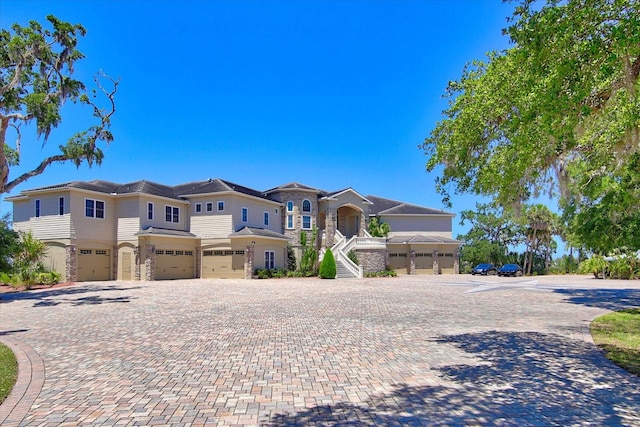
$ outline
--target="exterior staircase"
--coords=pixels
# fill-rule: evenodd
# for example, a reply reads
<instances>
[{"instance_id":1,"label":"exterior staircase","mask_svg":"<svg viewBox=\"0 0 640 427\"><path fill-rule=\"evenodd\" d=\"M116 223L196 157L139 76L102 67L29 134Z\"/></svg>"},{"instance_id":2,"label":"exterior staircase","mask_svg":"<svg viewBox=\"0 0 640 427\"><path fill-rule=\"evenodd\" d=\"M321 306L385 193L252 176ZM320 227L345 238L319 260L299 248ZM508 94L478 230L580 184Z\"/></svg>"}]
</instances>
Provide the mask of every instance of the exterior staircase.
<instances>
[{"instance_id":1,"label":"exterior staircase","mask_svg":"<svg viewBox=\"0 0 640 427\"><path fill-rule=\"evenodd\" d=\"M336 263L337 271L336 278L358 278L359 276L357 275L351 270L347 268L342 260L338 259L336 259Z\"/></svg>"}]
</instances>

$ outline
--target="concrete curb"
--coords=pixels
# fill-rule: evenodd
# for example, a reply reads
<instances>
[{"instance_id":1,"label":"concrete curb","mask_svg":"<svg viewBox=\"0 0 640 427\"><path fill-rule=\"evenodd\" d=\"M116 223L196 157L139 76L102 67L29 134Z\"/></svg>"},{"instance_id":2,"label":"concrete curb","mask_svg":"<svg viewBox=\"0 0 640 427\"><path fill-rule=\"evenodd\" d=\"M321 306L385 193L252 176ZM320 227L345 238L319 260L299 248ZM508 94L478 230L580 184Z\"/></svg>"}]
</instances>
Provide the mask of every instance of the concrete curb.
<instances>
[{"instance_id":1,"label":"concrete curb","mask_svg":"<svg viewBox=\"0 0 640 427\"><path fill-rule=\"evenodd\" d=\"M20 341L5 337L0 337L0 341L11 349L15 355L18 363L18 375L16 383L7 398L0 406L0 425L8 427L11 426L18 426L27 414L29 410L41 391L44 383L45 373L44 362L40 357L31 347Z\"/></svg>"}]
</instances>

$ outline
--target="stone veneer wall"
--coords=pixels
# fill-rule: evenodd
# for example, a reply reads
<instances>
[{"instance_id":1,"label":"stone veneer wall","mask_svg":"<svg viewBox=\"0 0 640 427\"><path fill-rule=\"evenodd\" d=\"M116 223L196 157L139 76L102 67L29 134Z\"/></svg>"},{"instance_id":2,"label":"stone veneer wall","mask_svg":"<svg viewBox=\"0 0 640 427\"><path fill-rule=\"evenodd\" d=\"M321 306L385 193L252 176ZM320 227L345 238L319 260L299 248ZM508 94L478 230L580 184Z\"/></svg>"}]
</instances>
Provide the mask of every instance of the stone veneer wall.
<instances>
[{"instance_id":1,"label":"stone veneer wall","mask_svg":"<svg viewBox=\"0 0 640 427\"><path fill-rule=\"evenodd\" d=\"M145 267L145 280L150 281L156 280L155 279L156 256L155 249L155 245L146 246Z\"/></svg>"},{"instance_id":2,"label":"stone veneer wall","mask_svg":"<svg viewBox=\"0 0 640 427\"><path fill-rule=\"evenodd\" d=\"M319 215L318 206L318 197L315 191L295 190L297 191L284 191L272 194L272 197L283 204L282 211L282 227L285 236L291 239L290 243L295 247L300 247L300 232L303 231L307 232L307 240L311 237L312 230L303 230L302 227L302 216L307 215L311 216L311 223L312 227L318 227L317 220ZM286 229L287 217L290 213L294 215L294 229ZM302 202L306 199L311 202L311 212L302 212ZM288 212L286 204L291 200L294 204L294 208L293 212Z\"/></svg>"},{"instance_id":3,"label":"stone veneer wall","mask_svg":"<svg viewBox=\"0 0 640 427\"><path fill-rule=\"evenodd\" d=\"M387 249L370 249L368 250L356 250L357 258L358 256L359 265L362 266L364 273L378 272L386 269Z\"/></svg>"},{"instance_id":4,"label":"stone veneer wall","mask_svg":"<svg viewBox=\"0 0 640 427\"><path fill-rule=\"evenodd\" d=\"M76 245L67 245L66 248L66 281L73 282L77 281L77 249Z\"/></svg>"}]
</instances>

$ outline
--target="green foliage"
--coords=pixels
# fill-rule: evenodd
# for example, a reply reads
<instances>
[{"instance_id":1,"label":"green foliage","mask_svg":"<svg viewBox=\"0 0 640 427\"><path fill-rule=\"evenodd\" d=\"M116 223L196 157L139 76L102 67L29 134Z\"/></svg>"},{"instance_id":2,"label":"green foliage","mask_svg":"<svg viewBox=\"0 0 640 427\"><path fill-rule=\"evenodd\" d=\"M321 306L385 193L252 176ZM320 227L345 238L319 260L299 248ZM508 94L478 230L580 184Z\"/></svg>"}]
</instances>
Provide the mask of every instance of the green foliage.
<instances>
[{"instance_id":1,"label":"green foliage","mask_svg":"<svg viewBox=\"0 0 640 427\"><path fill-rule=\"evenodd\" d=\"M337 268L335 259L332 252L328 247L321 262L319 272L321 279L335 279L337 272Z\"/></svg>"},{"instance_id":2,"label":"green foliage","mask_svg":"<svg viewBox=\"0 0 640 427\"><path fill-rule=\"evenodd\" d=\"M578 267L579 263L577 259L570 255L564 255L561 257L553 260L550 270L551 274L574 274L578 272Z\"/></svg>"},{"instance_id":3,"label":"green foliage","mask_svg":"<svg viewBox=\"0 0 640 427\"><path fill-rule=\"evenodd\" d=\"M303 276L309 277L310 276L315 276L317 273L316 267L318 258L318 254L315 245L317 234L317 230L314 226L311 236L311 240L307 242L307 235L304 231L300 233L300 243L302 247L302 256L299 269Z\"/></svg>"},{"instance_id":4,"label":"green foliage","mask_svg":"<svg viewBox=\"0 0 640 427\"><path fill-rule=\"evenodd\" d=\"M18 234L19 238L16 245L11 246L11 253L7 255L10 260L8 271L0 272L0 281L15 286L23 286L28 289L34 285L44 284L47 285L52 285L62 281L62 276L58 273L54 271L50 271L43 266L42 260L46 254L46 245L42 242L34 238L30 232Z\"/></svg>"},{"instance_id":5,"label":"green foliage","mask_svg":"<svg viewBox=\"0 0 640 427\"><path fill-rule=\"evenodd\" d=\"M546 193L559 197L572 245L604 252L623 245L640 249L640 238L638 153L640 149L640 26L640 3L634 0L606 1L594 0L542 1L519 0L505 33L512 41L510 49L489 54L484 61L473 61L466 66L458 80L450 82L445 92L450 104L422 146L428 157L427 171L443 168L436 187L446 203L450 203L450 192L463 193L469 192L490 197L503 207L517 211L520 204Z\"/></svg>"},{"instance_id":6,"label":"green foliage","mask_svg":"<svg viewBox=\"0 0 640 427\"><path fill-rule=\"evenodd\" d=\"M18 374L18 365L17 360L10 348L0 342L0 404L7 398L16 382Z\"/></svg>"},{"instance_id":7,"label":"green foliage","mask_svg":"<svg viewBox=\"0 0 640 427\"><path fill-rule=\"evenodd\" d=\"M110 143L114 137L109 130L112 116L115 112L115 95L119 82L99 71L94 78L95 85L104 97L105 109L98 105L97 90L87 91L83 82L72 77L76 62L85 57L77 48L78 39L86 34L86 30L79 24L74 25L60 20L50 14L47 18L49 28L45 28L36 21L30 21L28 26L12 25L10 29L0 29L0 194L7 192L31 177L42 173L51 163L70 161L79 167L83 162L101 164L104 152L97 146L99 142ZM96 120L95 124L69 138L67 144L60 147L61 153L46 158L33 169L9 181L10 166L20 165L21 125L35 122L37 136L46 143L52 131L62 123L61 111L67 101L85 105ZM14 147L7 145L6 138L10 126L16 139ZM109 88L105 88L101 83L105 80L109 82Z\"/></svg>"},{"instance_id":8,"label":"green foliage","mask_svg":"<svg viewBox=\"0 0 640 427\"><path fill-rule=\"evenodd\" d=\"M383 270L375 272L367 272L363 275L368 278L377 277L396 277L397 275L396 271L391 268L388 266Z\"/></svg>"},{"instance_id":9,"label":"green foliage","mask_svg":"<svg viewBox=\"0 0 640 427\"><path fill-rule=\"evenodd\" d=\"M258 279L281 278L288 276L288 272L283 269L255 269L254 275L258 277Z\"/></svg>"},{"instance_id":10,"label":"green foliage","mask_svg":"<svg viewBox=\"0 0 640 427\"><path fill-rule=\"evenodd\" d=\"M594 254L589 258L583 261L579 264L578 271L581 274L593 274L597 278L604 278L606 274L605 273L609 265L602 255Z\"/></svg>"},{"instance_id":11,"label":"green foliage","mask_svg":"<svg viewBox=\"0 0 640 427\"><path fill-rule=\"evenodd\" d=\"M379 217L376 216L371 218L369 222L368 229L369 233L373 237L387 237L390 231L390 227L388 223L381 221Z\"/></svg>"},{"instance_id":12,"label":"green foliage","mask_svg":"<svg viewBox=\"0 0 640 427\"><path fill-rule=\"evenodd\" d=\"M357 254L354 250L350 250L347 254L347 256L354 264L359 265L359 262Z\"/></svg>"},{"instance_id":13,"label":"green foliage","mask_svg":"<svg viewBox=\"0 0 640 427\"><path fill-rule=\"evenodd\" d=\"M297 266L297 262L294 250L291 244L287 244L287 270L290 271L295 271Z\"/></svg>"},{"instance_id":14,"label":"green foliage","mask_svg":"<svg viewBox=\"0 0 640 427\"><path fill-rule=\"evenodd\" d=\"M5 215L0 221L0 273L3 272L7 273L13 270L12 260L13 256L19 251L20 243L20 238L19 234L10 228L9 216Z\"/></svg>"},{"instance_id":15,"label":"green foliage","mask_svg":"<svg viewBox=\"0 0 640 427\"><path fill-rule=\"evenodd\" d=\"M640 331L640 309L636 308L632 308L604 315L597 318L591 323L591 334L596 344L604 350L607 358L630 372L640 376Z\"/></svg>"}]
</instances>

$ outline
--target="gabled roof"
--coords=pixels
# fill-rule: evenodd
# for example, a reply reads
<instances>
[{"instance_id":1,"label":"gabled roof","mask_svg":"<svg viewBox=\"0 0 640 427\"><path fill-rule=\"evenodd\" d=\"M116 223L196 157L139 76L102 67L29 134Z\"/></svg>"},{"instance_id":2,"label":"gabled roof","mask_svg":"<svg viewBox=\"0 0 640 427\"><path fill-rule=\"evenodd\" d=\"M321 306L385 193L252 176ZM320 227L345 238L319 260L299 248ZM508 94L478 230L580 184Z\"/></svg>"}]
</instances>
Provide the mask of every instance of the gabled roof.
<instances>
[{"instance_id":1,"label":"gabled roof","mask_svg":"<svg viewBox=\"0 0 640 427\"><path fill-rule=\"evenodd\" d=\"M335 198L340 195L349 192L353 193L358 197L362 198L363 203L371 204L372 202L350 187L344 189L329 193L326 193L323 198L324 199L328 199Z\"/></svg>"},{"instance_id":2,"label":"gabled roof","mask_svg":"<svg viewBox=\"0 0 640 427\"><path fill-rule=\"evenodd\" d=\"M454 214L445 211L411 204L384 198L370 195L365 197L373 204L369 207L370 215L439 215L454 216Z\"/></svg>"},{"instance_id":3,"label":"gabled roof","mask_svg":"<svg viewBox=\"0 0 640 427\"><path fill-rule=\"evenodd\" d=\"M326 193L322 190L304 185L296 182L290 182L290 183L279 186L266 191L265 192L267 195L274 192L285 191L297 190L310 191L320 194Z\"/></svg>"},{"instance_id":4,"label":"gabled roof","mask_svg":"<svg viewBox=\"0 0 640 427\"><path fill-rule=\"evenodd\" d=\"M174 193L176 197L182 197L192 195L226 192L238 192L247 195L268 200L270 200L265 193L228 181L217 178L204 181L193 182L174 186Z\"/></svg>"}]
</instances>

